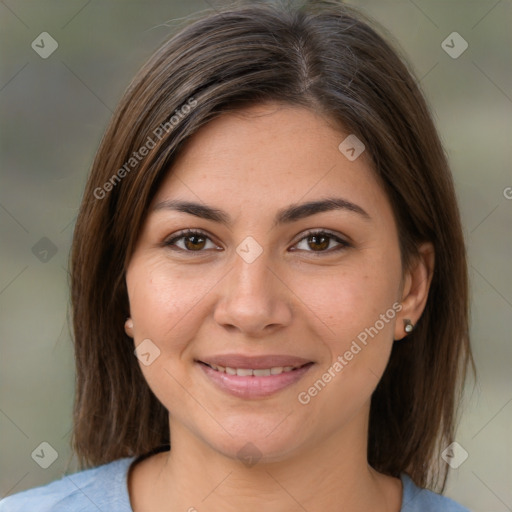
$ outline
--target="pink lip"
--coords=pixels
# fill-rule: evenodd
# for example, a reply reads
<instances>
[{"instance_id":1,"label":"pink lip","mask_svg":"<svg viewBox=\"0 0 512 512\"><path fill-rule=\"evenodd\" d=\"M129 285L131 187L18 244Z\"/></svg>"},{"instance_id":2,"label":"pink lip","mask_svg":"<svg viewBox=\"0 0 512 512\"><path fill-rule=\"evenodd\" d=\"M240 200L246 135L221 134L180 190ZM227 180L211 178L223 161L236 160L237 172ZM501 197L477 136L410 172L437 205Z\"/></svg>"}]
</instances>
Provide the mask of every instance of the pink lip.
<instances>
[{"instance_id":1,"label":"pink lip","mask_svg":"<svg viewBox=\"0 0 512 512\"><path fill-rule=\"evenodd\" d=\"M215 370L204 363L198 362L199 366L208 379L225 392L240 398L249 399L265 398L299 381L309 370L314 363L308 362L294 370L276 375L262 376L244 376L232 375ZM259 369L258 367L250 366L245 366L247 368ZM270 368L270 366L259 366L259 368ZM243 368L244 366L239 366L233 365L237 368ZM284 366L280 364L277 365L273 364L272 366ZM285 366L296 366L291 364Z\"/></svg>"}]
</instances>

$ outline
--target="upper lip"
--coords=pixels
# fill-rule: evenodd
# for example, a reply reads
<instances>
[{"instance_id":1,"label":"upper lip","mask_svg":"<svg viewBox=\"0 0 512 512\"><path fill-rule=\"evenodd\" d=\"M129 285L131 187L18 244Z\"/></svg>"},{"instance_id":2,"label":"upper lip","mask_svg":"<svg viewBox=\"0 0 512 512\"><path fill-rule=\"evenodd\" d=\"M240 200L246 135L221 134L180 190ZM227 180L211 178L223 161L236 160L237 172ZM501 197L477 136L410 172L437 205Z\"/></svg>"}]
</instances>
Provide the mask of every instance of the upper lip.
<instances>
[{"instance_id":1,"label":"upper lip","mask_svg":"<svg viewBox=\"0 0 512 512\"><path fill-rule=\"evenodd\" d=\"M276 367L284 367L289 366L298 368L314 361L295 356L284 355L245 356L238 354L225 354L223 355L215 355L202 358L196 360L211 365L215 365L225 367L244 369L266 369Z\"/></svg>"}]
</instances>

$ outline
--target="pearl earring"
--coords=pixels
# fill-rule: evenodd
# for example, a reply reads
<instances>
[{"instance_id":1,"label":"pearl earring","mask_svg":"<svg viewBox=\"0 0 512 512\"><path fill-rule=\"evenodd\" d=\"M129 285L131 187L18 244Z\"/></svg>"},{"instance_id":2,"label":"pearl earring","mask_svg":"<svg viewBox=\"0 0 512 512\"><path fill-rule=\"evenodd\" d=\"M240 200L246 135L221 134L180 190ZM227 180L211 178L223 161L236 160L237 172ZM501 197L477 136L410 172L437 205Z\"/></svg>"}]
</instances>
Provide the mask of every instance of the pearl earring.
<instances>
[{"instance_id":1,"label":"pearl earring","mask_svg":"<svg viewBox=\"0 0 512 512\"><path fill-rule=\"evenodd\" d=\"M404 329L406 333L410 333L413 331L414 327L410 319L404 319Z\"/></svg>"},{"instance_id":2,"label":"pearl earring","mask_svg":"<svg viewBox=\"0 0 512 512\"><path fill-rule=\"evenodd\" d=\"M130 318L128 318L125 322L125 329L126 333L130 336L132 334L128 331L131 331L133 328L133 320Z\"/></svg>"}]
</instances>

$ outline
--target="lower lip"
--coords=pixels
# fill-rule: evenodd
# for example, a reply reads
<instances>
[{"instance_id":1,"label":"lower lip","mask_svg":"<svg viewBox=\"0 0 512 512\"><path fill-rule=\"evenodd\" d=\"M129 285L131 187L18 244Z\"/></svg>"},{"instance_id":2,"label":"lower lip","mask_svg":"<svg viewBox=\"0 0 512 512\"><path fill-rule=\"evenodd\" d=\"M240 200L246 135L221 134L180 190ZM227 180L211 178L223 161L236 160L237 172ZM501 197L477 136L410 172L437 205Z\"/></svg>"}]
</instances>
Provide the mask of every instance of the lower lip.
<instances>
[{"instance_id":1,"label":"lower lip","mask_svg":"<svg viewBox=\"0 0 512 512\"><path fill-rule=\"evenodd\" d=\"M237 397L249 399L263 398L272 395L297 382L307 373L313 364L312 362L298 369L276 375L262 376L244 376L232 375L222 372L217 371L202 363L197 363L206 376L216 385L224 391Z\"/></svg>"}]
</instances>

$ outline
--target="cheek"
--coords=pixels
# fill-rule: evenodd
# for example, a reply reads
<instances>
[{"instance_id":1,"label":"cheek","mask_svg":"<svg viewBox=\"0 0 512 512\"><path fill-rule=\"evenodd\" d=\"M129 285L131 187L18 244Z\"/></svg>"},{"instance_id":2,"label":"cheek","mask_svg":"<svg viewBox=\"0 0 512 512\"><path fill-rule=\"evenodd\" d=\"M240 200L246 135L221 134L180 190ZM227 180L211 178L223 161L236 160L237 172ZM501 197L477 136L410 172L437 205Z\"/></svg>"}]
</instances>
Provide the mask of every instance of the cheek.
<instances>
[{"instance_id":1,"label":"cheek","mask_svg":"<svg viewBox=\"0 0 512 512\"><path fill-rule=\"evenodd\" d=\"M401 267L399 251L369 251L362 257L355 258L342 270L333 271L328 277L311 276L302 280L303 284L302 288L306 302L310 308L328 329L324 328L325 335L321 338L328 351L330 360L326 362L326 368L340 357L346 379L357 387L367 381L366 376L380 378L386 366L393 341L394 329L397 314L401 306L397 301L399 294Z\"/></svg>"},{"instance_id":2,"label":"cheek","mask_svg":"<svg viewBox=\"0 0 512 512\"><path fill-rule=\"evenodd\" d=\"M197 316L200 312L199 304L211 286L209 278L199 279L190 273L180 271L173 267L165 257L135 257L131 261L126 275L131 317L134 323L133 342L135 347L141 346L149 347L151 361L147 366L141 358L138 363L147 383L155 395L168 410L178 410L187 406L187 397L183 390L191 385L186 367L182 365L182 357L194 336L198 325Z\"/></svg>"},{"instance_id":3,"label":"cheek","mask_svg":"<svg viewBox=\"0 0 512 512\"><path fill-rule=\"evenodd\" d=\"M321 338L329 356L323 360L317 374L306 382L300 396L302 405L306 402L316 411L311 417L330 417L329 424L336 425L345 421L369 401L387 365L393 342L394 325L400 304L396 302L400 276L399 261L384 260L376 257L371 265L354 266L342 272L333 273L323 284L323 293L317 287L319 280L313 280L305 285L309 292L311 308L329 329L322 330L327 334Z\"/></svg>"},{"instance_id":4,"label":"cheek","mask_svg":"<svg viewBox=\"0 0 512 512\"><path fill-rule=\"evenodd\" d=\"M322 277L314 276L307 278L301 277L300 296L304 301L330 329L332 336L341 340L354 335L375 323L397 300L399 287L400 271L395 262L387 261L381 265L375 261L367 265L354 265L341 271L336 271Z\"/></svg>"},{"instance_id":5,"label":"cheek","mask_svg":"<svg viewBox=\"0 0 512 512\"><path fill-rule=\"evenodd\" d=\"M181 348L175 344L173 340L185 342L187 338L186 327L192 325L188 320L191 314L195 314L199 312L198 306L213 285L213 279L206 274L198 279L197 270L193 273L187 269L184 271L178 270L162 257L156 257L132 261L126 278L130 305L130 311L134 324L135 343L145 338L151 339L158 345L174 351Z\"/></svg>"}]
</instances>

